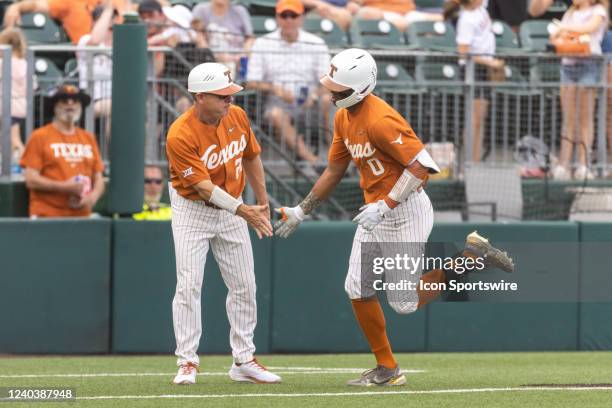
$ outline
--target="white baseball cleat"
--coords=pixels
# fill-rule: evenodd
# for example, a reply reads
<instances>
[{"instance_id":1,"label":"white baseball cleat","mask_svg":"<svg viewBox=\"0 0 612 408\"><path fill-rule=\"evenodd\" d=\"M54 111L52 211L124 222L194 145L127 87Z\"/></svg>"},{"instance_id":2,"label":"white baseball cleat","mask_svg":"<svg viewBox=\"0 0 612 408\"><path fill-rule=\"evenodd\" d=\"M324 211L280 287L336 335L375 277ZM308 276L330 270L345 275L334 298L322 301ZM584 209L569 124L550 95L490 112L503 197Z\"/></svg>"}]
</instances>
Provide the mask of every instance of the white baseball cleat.
<instances>
[{"instance_id":1,"label":"white baseball cleat","mask_svg":"<svg viewBox=\"0 0 612 408\"><path fill-rule=\"evenodd\" d=\"M196 383L196 375L199 370L198 366L192 363L188 363L180 366L177 374L173 381L173 384L180 385L191 385Z\"/></svg>"},{"instance_id":2,"label":"white baseball cleat","mask_svg":"<svg viewBox=\"0 0 612 408\"><path fill-rule=\"evenodd\" d=\"M281 382L281 377L269 371L265 367L258 363L256 359L253 359L252 361L238 365L234 363L229 371L229 376L233 381L242 382L246 382L262 384L272 384Z\"/></svg>"}]
</instances>

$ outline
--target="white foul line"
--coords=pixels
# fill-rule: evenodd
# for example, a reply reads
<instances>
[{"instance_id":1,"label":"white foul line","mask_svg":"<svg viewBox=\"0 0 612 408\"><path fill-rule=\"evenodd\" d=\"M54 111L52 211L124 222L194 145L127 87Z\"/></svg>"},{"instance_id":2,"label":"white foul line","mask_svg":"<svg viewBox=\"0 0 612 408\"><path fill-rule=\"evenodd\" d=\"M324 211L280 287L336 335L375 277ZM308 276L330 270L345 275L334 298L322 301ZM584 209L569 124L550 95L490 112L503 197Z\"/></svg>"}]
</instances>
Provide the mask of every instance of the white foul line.
<instances>
[{"instance_id":1,"label":"white foul line","mask_svg":"<svg viewBox=\"0 0 612 408\"><path fill-rule=\"evenodd\" d=\"M612 387L507 387L505 388L486 388L464 389L419 390L411 391L385 391L375 392L371 391L357 392L317 393L261 393L239 394L207 394L149 395L128 395L106 396L77 397L77 400L100 400L123 399L204 399L227 398L277 397L284 398L298 397L302 398L307 397L330 397L359 396L366 395L370 396L385 395L385 396L402 395L443 394L476 393L530 391L612 391Z\"/></svg>"}]
</instances>

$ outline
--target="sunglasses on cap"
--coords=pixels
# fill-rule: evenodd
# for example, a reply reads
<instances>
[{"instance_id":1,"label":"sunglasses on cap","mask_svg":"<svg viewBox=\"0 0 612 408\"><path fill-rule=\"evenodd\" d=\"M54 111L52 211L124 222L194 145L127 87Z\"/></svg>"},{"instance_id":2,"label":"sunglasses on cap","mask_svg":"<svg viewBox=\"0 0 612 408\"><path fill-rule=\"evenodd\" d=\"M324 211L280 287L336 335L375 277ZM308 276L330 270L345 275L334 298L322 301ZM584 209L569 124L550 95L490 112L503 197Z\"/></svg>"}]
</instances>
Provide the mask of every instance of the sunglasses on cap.
<instances>
[{"instance_id":1,"label":"sunglasses on cap","mask_svg":"<svg viewBox=\"0 0 612 408\"><path fill-rule=\"evenodd\" d=\"M302 15L298 14L297 14L293 12L283 12L277 15L282 19L296 19Z\"/></svg>"},{"instance_id":2,"label":"sunglasses on cap","mask_svg":"<svg viewBox=\"0 0 612 408\"><path fill-rule=\"evenodd\" d=\"M161 185L163 181L163 179L155 178L145 178L144 181L145 184L152 184Z\"/></svg>"}]
</instances>

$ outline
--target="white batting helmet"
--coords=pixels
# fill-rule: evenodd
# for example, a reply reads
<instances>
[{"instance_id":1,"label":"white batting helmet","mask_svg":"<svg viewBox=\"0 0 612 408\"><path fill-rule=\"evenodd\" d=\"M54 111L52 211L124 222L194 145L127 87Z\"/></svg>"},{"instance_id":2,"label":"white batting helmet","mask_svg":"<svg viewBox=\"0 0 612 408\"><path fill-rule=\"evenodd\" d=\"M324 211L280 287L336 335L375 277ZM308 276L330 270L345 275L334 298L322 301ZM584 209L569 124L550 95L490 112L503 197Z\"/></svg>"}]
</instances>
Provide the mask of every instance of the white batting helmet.
<instances>
[{"instance_id":1,"label":"white batting helmet","mask_svg":"<svg viewBox=\"0 0 612 408\"><path fill-rule=\"evenodd\" d=\"M336 55L331 61L330 71L320 79L320 83L329 90L336 92L341 92L351 88L354 92L348 97L336 102L336 106L342 108L347 108L354 105L359 102L374 90L376 84L377 68L375 60L367 51L355 48L351 48L343 51Z\"/></svg>"},{"instance_id":2,"label":"white batting helmet","mask_svg":"<svg viewBox=\"0 0 612 408\"><path fill-rule=\"evenodd\" d=\"M188 78L188 91L192 93L211 93L219 95L232 95L242 90L243 87L234 83L231 76L231 71L224 65L217 63L202 63L193 68L190 72Z\"/></svg>"}]
</instances>

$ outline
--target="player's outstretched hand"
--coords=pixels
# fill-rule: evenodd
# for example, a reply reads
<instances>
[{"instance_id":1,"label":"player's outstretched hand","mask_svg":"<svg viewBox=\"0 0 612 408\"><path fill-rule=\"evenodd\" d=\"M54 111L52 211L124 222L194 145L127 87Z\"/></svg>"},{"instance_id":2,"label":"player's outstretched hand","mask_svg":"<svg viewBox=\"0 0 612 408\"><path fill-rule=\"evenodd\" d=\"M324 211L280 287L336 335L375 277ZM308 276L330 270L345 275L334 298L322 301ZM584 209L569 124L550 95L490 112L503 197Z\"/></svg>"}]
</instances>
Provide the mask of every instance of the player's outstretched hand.
<instances>
[{"instance_id":1,"label":"player's outstretched hand","mask_svg":"<svg viewBox=\"0 0 612 408\"><path fill-rule=\"evenodd\" d=\"M276 235L282 238L286 238L294 232L305 218L305 214L300 206L294 207L283 207L275 209L275 212L281 214L281 219L276 222L274 226Z\"/></svg>"},{"instance_id":2,"label":"player's outstretched hand","mask_svg":"<svg viewBox=\"0 0 612 408\"><path fill-rule=\"evenodd\" d=\"M391 210L383 199L379 201L364 205L360 209L361 212L353 219L353 222L356 222L368 231L372 231L375 227L383 221L385 214Z\"/></svg>"},{"instance_id":3,"label":"player's outstretched hand","mask_svg":"<svg viewBox=\"0 0 612 408\"><path fill-rule=\"evenodd\" d=\"M269 205L256 205L250 206L242 204L238 207L237 214L238 215L246 220L249 225L254 229L259 239L265 236L270 238L273 234L272 225L271 226L269 215Z\"/></svg>"}]
</instances>

